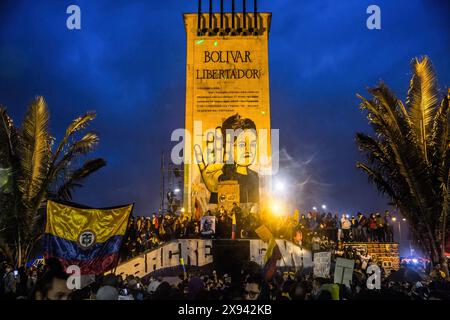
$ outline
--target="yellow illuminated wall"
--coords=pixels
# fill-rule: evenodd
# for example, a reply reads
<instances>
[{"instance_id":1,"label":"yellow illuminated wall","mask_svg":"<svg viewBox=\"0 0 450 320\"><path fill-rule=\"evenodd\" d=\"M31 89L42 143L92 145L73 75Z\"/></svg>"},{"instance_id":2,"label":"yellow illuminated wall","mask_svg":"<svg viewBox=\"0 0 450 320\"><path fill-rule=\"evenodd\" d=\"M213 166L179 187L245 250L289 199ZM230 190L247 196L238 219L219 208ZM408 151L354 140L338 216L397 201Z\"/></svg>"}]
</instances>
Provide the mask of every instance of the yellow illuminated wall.
<instances>
[{"instance_id":1,"label":"yellow illuminated wall","mask_svg":"<svg viewBox=\"0 0 450 320\"><path fill-rule=\"evenodd\" d=\"M214 199L218 176L222 176L222 180L240 179L241 201L249 204L258 203L259 208L264 207L265 195L270 187L271 162L270 157L270 118L268 52L268 38L271 14L267 13L258 13L260 34L256 35L234 35L214 36L197 34L197 14L185 14L184 19L187 36L186 105L185 126L190 135L185 141L184 206L189 213L193 213L195 205L200 206L203 212L220 207L220 199ZM226 166L214 164L216 152L211 159L206 150L215 144L206 144L214 136L208 136L208 132L214 133L216 128L224 128L231 123L237 123L245 129L255 124L257 136L257 147L250 153L256 156L251 165L242 171L239 165L230 164ZM198 164L199 157L195 155L195 148L203 154L204 166ZM242 14L237 14L236 22L237 26L242 25ZM230 26L231 14L225 14L226 25ZM247 17L249 26L254 20L251 13ZM213 21L218 22L221 16L215 13ZM208 18L208 14L203 14L202 21ZM251 144L251 138L247 141ZM254 186L258 186L256 192Z\"/></svg>"}]
</instances>

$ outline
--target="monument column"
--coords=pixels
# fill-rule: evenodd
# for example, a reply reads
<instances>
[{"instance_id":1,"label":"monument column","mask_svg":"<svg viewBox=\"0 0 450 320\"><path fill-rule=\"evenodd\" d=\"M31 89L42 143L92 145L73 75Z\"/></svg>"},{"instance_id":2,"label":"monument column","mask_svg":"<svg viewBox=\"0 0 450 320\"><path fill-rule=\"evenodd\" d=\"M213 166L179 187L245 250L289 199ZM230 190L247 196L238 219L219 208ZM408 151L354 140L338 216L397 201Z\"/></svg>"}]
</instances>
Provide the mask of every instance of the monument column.
<instances>
[{"instance_id":1,"label":"monument column","mask_svg":"<svg viewBox=\"0 0 450 320\"><path fill-rule=\"evenodd\" d=\"M253 12L247 12L249 6L243 7L241 12L236 12L235 3L231 2L231 12L225 12L223 1L217 2L209 1L209 9L206 14L201 11L201 1L197 13L183 14L187 40L186 89L185 129L190 133L185 141L184 194L184 209L190 214L214 210L222 205L228 206L234 199L238 199L242 207L260 211L265 205L266 196L270 189L271 164L270 155L270 108L268 54L268 37L270 28L271 14L257 12L256 0L253 4ZM232 136L227 135L228 128L244 134ZM214 12L213 6L216 2L220 12ZM236 194L229 194L225 190L235 190ZM245 155L240 156L240 150Z\"/></svg>"}]
</instances>

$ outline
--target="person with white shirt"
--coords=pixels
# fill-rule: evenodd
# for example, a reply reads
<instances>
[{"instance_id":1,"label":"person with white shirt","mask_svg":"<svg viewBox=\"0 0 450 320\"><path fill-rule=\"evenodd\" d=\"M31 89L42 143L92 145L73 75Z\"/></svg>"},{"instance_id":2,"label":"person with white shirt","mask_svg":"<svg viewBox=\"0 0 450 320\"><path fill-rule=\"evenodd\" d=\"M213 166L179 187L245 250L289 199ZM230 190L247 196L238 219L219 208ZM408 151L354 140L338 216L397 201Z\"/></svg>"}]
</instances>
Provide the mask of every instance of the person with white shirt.
<instances>
[{"instance_id":1,"label":"person with white shirt","mask_svg":"<svg viewBox=\"0 0 450 320\"><path fill-rule=\"evenodd\" d=\"M343 240L344 242L348 242L350 239L350 235L351 221L348 219L346 214L344 213L342 216L341 221L341 225L343 236Z\"/></svg>"}]
</instances>

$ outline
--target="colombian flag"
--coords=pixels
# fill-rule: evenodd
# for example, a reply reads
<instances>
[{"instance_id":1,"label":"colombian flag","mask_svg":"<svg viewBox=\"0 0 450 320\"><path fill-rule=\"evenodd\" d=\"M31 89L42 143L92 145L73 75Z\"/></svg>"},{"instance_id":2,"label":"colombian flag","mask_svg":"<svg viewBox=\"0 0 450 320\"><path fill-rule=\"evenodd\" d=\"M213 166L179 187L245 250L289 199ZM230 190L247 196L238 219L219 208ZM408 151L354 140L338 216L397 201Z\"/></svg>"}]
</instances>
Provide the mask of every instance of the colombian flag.
<instances>
[{"instance_id":1,"label":"colombian flag","mask_svg":"<svg viewBox=\"0 0 450 320\"><path fill-rule=\"evenodd\" d=\"M237 215L233 214L232 219L232 228L231 239L234 240L235 240L236 236L237 226L236 216Z\"/></svg>"},{"instance_id":2,"label":"colombian flag","mask_svg":"<svg viewBox=\"0 0 450 320\"><path fill-rule=\"evenodd\" d=\"M118 260L121 243L127 228L129 218L133 205L101 209L81 208L48 200L47 205L47 216L46 227L44 237L44 253L46 258L55 257L59 259L65 268L71 265L78 265L81 270L81 274L100 274L114 267Z\"/></svg>"},{"instance_id":3,"label":"colombian flag","mask_svg":"<svg viewBox=\"0 0 450 320\"><path fill-rule=\"evenodd\" d=\"M272 280L273 275L276 270L277 266L277 261L281 259L282 257L281 252L279 248L275 238L273 237L272 237L269 242L266 253L264 259L263 275L265 280L268 281Z\"/></svg>"}]
</instances>

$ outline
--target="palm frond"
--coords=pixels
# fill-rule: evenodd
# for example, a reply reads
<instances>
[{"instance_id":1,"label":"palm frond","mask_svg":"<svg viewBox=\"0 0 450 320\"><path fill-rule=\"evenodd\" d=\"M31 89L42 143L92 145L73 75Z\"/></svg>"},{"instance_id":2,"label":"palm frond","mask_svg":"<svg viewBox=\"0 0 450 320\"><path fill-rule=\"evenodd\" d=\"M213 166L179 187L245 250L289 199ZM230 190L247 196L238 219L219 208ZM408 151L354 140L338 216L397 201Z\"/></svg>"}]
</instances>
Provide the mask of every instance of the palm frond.
<instances>
[{"instance_id":1,"label":"palm frond","mask_svg":"<svg viewBox=\"0 0 450 320\"><path fill-rule=\"evenodd\" d=\"M88 133L84 135L81 139L73 143L69 148L69 153L84 154L86 154L94 150L96 146L97 146L99 141L99 137L96 133L92 132L88 132Z\"/></svg>"},{"instance_id":2,"label":"palm frond","mask_svg":"<svg viewBox=\"0 0 450 320\"><path fill-rule=\"evenodd\" d=\"M66 145L69 141L70 137L74 135L77 132L84 129L88 126L90 122L96 118L96 113L94 112L88 112L82 116L78 117L72 121L72 123L68 126L66 130L65 135L56 149L52 162L54 164L57 160Z\"/></svg>"},{"instance_id":3,"label":"palm frond","mask_svg":"<svg viewBox=\"0 0 450 320\"><path fill-rule=\"evenodd\" d=\"M28 110L23 123L21 135L22 141L20 158L22 170L18 185L23 194L24 202L30 202L34 196L38 194L41 189L41 186L46 177L50 155L50 144L51 138L48 131L49 114L45 101L43 97L37 97L31 104Z\"/></svg>"},{"instance_id":4,"label":"palm frond","mask_svg":"<svg viewBox=\"0 0 450 320\"><path fill-rule=\"evenodd\" d=\"M81 130L87 127L88 123L96 118L96 113L91 111L92 112L88 112L82 116L79 117L73 120L71 124L67 127L65 136L69 137L76 132Z\"/></svg>"},{"instance_id":5,"label":"palm frond","mask_svg":"<svg viewBox=\"0 0 450 320\"><path fill-rule=\"evenodd\" d=\"M90 175L106 165L106 161L101 158L94 158L96 159L87 160L82 166L82 167L72 172L67 178L66 182L58 189L57 194L57 199L64 200L70 200L72 197L72 191L75 187L79 187L81 186L80 182Z\"/></svg>"},{"instance_id":6,"label":"palm frond","mask_svg":"<svg viewBox=\"0 0 450 320\"><path fill-rule=\"evenodd\" d=\"M69 146L68 151L64 153L64 156L53 165L49 173L51 180L55 179L70 166L71 162L79 155L85 155L93 151L98 144L99 138L97 134L92 132L89 132L80 139Z\"/></svg>"},{"instance_id":7,"label":"palm frond","mask_svg":"<svg viewBox=\"0 0 450 320\"><path fill-rule=\"evenodd\" d=\"M11 167L5 168L0 167L0 192L6 193L10 193L12 192L12 188L11 184L12 180L12 171Z\"/></svg>"},{"instance_id":8,"label":"palm frond","mask_svg":"<svg viewBox=\"0 0 450 320\"><path fill-rule=\"evenodd\" d=\"M434 168L435 175L440 181L441 183L446 181L449 172L445 169L445 164L449 164L449 162L445 161L448 153L450 140L449 137L450 132L449 129L449 119L448 115L449 107L447 98L444 98L434 117L429 147L429 153L432 160L433 170Z\"/></svg>"},{"instance_id":9,"label":"palm frond","mask_svg":"<svg viewBox=\"0 0 450 320\"><path fill-rule=\"evenodd\" d=\"M369 166L366 164L359 162L357 162L356 167L359 169L363 170L367 175L369 179L369 181L376 185L377 189L382 193L388 195L391 199L395 200L397 198L395 192L392 188L388 182L386 182L382 175L378 172L374 170Z\"/></svg>"},{"instance_id":10,"label":"palm frond","mask_svg":"<svg viewBox=\"0 0 450 320\"><path fill-rule=\"evenodd\" d=\"M86 128L91 120L95 119L95 113L90 112L74 120L68 127L63 138L53 153L52 148L54 140L48 132L49 113L43 97L36 97L29 106L22 127L18 131L6 113L6 109L0 106L0 168L8 168L0 170L0 187L6 185L12 179L11 193L0 193L0 250L7 254L10 248L11 260L20 265L27 260L35 243L42 234L44 224L46 200L56 194L52 188L58 185L58 178L63 177L65 181L60 189L61 196L70 198L73 188L81 186L81 181L92 173L105 165L105 161L101 158L88 161L79 169L72 172L71 168L76 161L78 156L85 155L93 150L99 142L98 134L91 132L87 133L77 140L73 137L80 131ZM8 238L8 242L2 241Z\"/></svg>"},{"instance_id":11,"label":"palm frond","mask_svg":"<svg viewBox=\"0 0 450 320\"><path fill-rule=\"evenodd\" d=\"M12 119L8 115L6 110L7 109L0 105L0 155L4 155L9 161L14 152L14 149L12 140L12 136L14 128L13 127L13 123Z\"/></svg>"},{"instance_id":12,"label":"palm frond","mask_svg":"<svg viewBox=\"0 0 450 320\"><path fill-rule=\"evenodd\" d=\"M427 146L431 133L433 119L438 103L438 92L435 74L430 60L426 56L420 60L416 58L412 61L412 66L413 75L411 80L406 102L410 117L412 129L419 140L421 144L421 148L426 158Z\"/></svg>"},{"instance_id":13,"label":"palm frond","mask_svg":"<svg viewBox=\"0 0 450 320\"><path fill-rule=\"evenodd\" d=\"M13 263L13 251L9 244L2 238L0 236L0 251L7 259L9 263Z\"/></svg>"},{"instance_id":14,"label":"palm frond","mask_svg":"<svg viewBox=\"0 0 450 320\"><path fill-rule=\"evenodd\" d=\"M450 182L450 122L448 101L446 98L439 107L438 102L438 93L435 76L429 58L413 60L413 75L405 107L401 101L382 83L377 87L368 90L373 97L369 100L361 96L360 108L366 111L369 123L375 133L374 137L359 133L355 136L357 144L367 158L367 163L358 162L357 167L363 171L382 193L387 194L395 205L402 210L402 214L407 216L414 238L419 239L425 252L431 252L431 257L435 262L439 256L439 240L446 227L442 222L447 220L448 214Z\"/></svg>"},{"instance_id":15,"label":"palm frond","mask_svg":"<svg viewBox=\"0 0 450 320\"><path fill-rule=\"evenodd\" d=\"M368 89L373 96L373 100L368 100L358 95L362 100L360 108L368 111L368 115L369 123L377 134L377 137L391 157L388 161L393 163L390 167L396 167L397 180L399 181L404 179L409 187L410 192L419 202L421 208L420 212L424 213L426 208L432 205L431 203L423 203L424 199L431 198L424 195L434 191L423 187L425 182L428 178L428 169L426 161L417 146L417 140L411 130L408 119L404 117L401 105L390 90L382 83L379 87Z\"/></svg>"}]
</instances>

